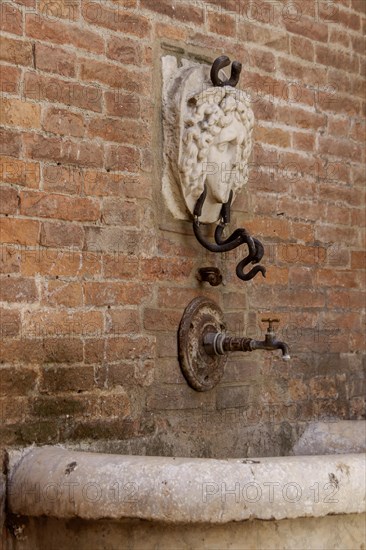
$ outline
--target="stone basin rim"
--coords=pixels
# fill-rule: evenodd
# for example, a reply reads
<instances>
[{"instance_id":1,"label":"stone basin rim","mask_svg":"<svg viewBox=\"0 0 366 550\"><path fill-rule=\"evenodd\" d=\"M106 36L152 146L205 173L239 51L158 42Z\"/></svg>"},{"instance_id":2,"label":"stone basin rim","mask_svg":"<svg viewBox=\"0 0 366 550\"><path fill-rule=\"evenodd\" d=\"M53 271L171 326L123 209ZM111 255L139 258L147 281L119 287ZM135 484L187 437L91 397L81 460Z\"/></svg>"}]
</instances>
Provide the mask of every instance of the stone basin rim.
<instances>
[{"instance_id":1,"label":"stone basin rim","mask_svg":"<svg viewBox=\"0 0 366 550\"><path fill-rule=\"evenodd\" d=\"M106 519L117 520L134 518L167 523L225 523L252 519L277 520L301 517L320 517L332 514L364 513L366 509L365 484L364 472L366 463L366 453L349 454L273 457L242 459L213 459L105 454L71 450L62 446L29 447L10 453L7 498L9 513L26 516L44 516L68 519L77 518L88 520Z\"/></svg>"}]
</instances>

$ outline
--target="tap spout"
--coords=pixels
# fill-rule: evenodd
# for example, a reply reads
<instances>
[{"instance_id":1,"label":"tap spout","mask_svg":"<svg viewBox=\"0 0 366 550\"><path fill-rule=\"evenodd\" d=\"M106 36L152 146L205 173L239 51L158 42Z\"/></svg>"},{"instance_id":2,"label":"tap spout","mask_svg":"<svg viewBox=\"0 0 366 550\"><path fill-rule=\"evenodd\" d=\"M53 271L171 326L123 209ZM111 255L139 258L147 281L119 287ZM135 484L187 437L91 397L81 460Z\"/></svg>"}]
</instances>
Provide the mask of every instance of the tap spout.
<instances>
[{"instance_id":1,"label":"tap spout","mask_svg":"<svg viewBox=\"0 0 366 550\"><path fill-rule=\"evenodd\" d=\"M250 345L252 350L273 350L280 349L282 352L282 360L286 361L290 360L290 356L289 347L286 342L279 341L274 338L268 338L268 333L267 333L264 341L252 340Z\"/></svg>"}]
</instances>

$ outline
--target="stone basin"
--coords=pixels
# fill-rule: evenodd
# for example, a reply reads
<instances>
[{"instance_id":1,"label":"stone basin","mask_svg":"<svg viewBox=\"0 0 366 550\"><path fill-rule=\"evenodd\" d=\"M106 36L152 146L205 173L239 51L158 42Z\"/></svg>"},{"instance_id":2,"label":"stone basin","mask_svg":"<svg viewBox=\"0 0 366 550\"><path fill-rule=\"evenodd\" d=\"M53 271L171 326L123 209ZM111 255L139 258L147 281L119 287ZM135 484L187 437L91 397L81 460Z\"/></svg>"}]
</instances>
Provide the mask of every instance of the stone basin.
<instances>
[{"instance_id":1,"label":"stone basin","mask_svg":"<svg viewBox=\"0 0 366 550\"><path fill-rule=\"evenodd\" d=\"M193 548L222 549L228 548L243 549L281 548L288 549L363 549L366 538L365 493L365 421L309 425L293 449L293 456L225 459L136 456L90 452L57 446L27 448L12 453L9 461L7 509L10 513L10 526L14 534L8 545L9 549L75 548L79 550L104 548L153 549Z\"/></svg>"}]
</instances>

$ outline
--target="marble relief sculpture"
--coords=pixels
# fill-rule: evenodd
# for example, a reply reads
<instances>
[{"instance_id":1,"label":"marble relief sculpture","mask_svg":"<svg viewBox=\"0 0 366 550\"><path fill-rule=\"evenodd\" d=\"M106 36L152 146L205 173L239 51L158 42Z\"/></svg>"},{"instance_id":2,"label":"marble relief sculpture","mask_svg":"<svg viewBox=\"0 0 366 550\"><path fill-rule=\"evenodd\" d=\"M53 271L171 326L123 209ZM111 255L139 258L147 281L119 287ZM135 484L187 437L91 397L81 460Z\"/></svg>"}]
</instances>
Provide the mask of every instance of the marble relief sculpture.
<instances>
[{"instance_id":1,"label":"marble relief sculpture","mask_svg":"<svg viewBox=\"0 0 366 550\"><path fill-rule=\"evenodd\" d=\"M252 148L252 133L254 118L247 95L232 86L214 87L209 80L209 67L200 65L184 66L173 71L169 65L176 59L168 56L165 67L169 67L173 74L169 80L166 72L167 82L163 99L164 110L165 166L163 181L163 192L167 203L174 217L180 219L192 219L196 203L206 184L207 192L201 215L201 223L211 223L219 220L222 204L228 201L232 190L232 200L248 180L248 163Z\"/></svg>"}]
</instances>

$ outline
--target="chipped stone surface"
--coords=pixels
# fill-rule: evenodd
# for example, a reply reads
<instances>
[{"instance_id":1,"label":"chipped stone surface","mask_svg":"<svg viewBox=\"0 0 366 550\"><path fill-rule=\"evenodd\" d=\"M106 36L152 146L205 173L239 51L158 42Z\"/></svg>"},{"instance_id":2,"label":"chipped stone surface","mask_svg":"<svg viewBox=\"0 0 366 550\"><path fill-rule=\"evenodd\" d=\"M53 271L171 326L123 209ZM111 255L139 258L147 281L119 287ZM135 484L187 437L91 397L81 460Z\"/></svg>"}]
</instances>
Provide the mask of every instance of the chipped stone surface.
<instances>
[{"instance_id":1,"label":"chipped stone surface","mask_svg":"<svg viewBox=\"0 0 366 550\"><path fill-rule=\"evenodd\" d=\"M339 421L331 423L327 422L314 422L309 424L304 432L294 446L293 453L296 455L337 454L342 453L359 453L366 452L366 421Z\"/></svg>"},{"instance_id":2,"label":"chipped stone surface","mask_svg":"<svg viewBox=\"0 0 366 550\"><path fill-rule=\"evenodd\" d=\"M13 457L10 466L9 508L12 513L28 516L46 516L60 518L78 518L92 520L107 518L115 520L132 518L169 523L210 523L217 524L250 519L275 520L290 518L326 516L332 514L365 513L365 454L218 460L210 459L177 458L113 455L73 451L57 447L31 448L22 458Z\"/></svg>"}]
</instances>

